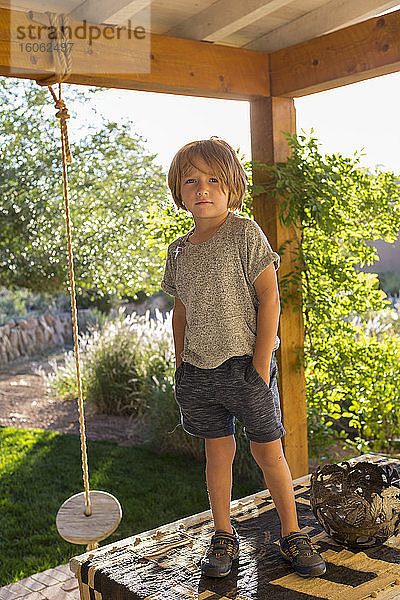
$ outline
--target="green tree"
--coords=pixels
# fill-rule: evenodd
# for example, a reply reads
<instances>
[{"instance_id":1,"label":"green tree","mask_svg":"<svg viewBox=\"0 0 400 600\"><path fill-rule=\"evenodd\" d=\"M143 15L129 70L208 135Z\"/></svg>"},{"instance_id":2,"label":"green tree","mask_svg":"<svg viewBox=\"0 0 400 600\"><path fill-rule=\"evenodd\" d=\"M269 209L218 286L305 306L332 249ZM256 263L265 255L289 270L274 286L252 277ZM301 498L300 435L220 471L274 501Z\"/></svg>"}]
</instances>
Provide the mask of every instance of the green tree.
<instances>
[{"instance_id":1,"label":"green tree","mask_svg":"<svg viewBox=\"0 0 400 600\"><path fill-rule=\"evenodd\" d=\"M132 122L120 124L104 121L99 129L89 125L87 135L78 138L78 124L87 110L84 105L99 88L87 88L83 94L74 88L63 86L63 95L71 117L68 124L73 162L68 167L70 213L77 298L134 296L140 289L152 293L160 266L144 242L148 232L146 212L166 204L166 181L162 168L155 163L156 156L149 153L141 136L134 132ZM22 287L38 292L69 292L69 279L61 163L60 130L50 92L34 83L0 79L0 194L0 284L10 289Z\"/></svg>"}]
</instances>

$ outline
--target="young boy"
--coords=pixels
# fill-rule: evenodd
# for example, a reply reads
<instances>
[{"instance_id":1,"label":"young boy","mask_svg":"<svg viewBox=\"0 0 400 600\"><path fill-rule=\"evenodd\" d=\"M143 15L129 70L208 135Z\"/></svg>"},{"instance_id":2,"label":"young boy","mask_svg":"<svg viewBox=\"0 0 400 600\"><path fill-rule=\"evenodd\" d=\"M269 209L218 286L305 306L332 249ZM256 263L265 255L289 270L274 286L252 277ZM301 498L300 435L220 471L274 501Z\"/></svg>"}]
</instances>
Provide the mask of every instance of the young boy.
<instances>
[{"instance_id":1,"label":"young boy","mask_svg":"<svg viewBox=\"0 0 400 600\"><path fill-rule=\"evenodd\" d=\"M276 377L277 366L273 356L280 343L277 335L280 307L276 275L281 259L272 249L260 226L253 220L234 213L240 211L247 184L247 177L233 149L223 140L213 136L208 140L192 141L177 152L169 168L168 183L176 206L193 214L195 227L169 244L161 289L175 297L172 322L176 357L175 384L175 398L180 408L182 427L188 433L205 439L206 467L206 481L215 530L208 550L201 562L202 573L211 577L223 577L231 571L233 560L239 556L239 538L230 521L232 466L236 448L234 416L243 423L253 457L262 470L279 515L281 524L280 550L284 558L290 562L297 573L303 576L319 576L327 570L324 561L314 548L308 535L301 533L298 523L291 474L284 456L280 438L286 433L281 422L280 403Z\"/></svg>"}]
</instances>

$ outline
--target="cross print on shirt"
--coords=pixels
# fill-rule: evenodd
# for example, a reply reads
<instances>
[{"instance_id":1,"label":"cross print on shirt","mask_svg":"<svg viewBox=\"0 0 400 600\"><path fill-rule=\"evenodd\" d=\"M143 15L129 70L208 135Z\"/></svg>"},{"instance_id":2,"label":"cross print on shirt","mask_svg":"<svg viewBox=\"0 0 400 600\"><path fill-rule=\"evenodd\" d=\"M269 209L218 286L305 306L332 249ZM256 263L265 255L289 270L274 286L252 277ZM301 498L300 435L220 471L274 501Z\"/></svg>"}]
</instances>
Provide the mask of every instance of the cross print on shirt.
<instances>
[{"instance_id":1,"label":"cross print on shirt","mask_svg":"<svg viewBox=\"0 0 400 600\"><path fill-rule=\"evenodd\" d=\"M181 254L183 249L181 245L178 245L175 250L174 253L175 259L177 259L178 255Z\"/></svg>"}]
</instances>

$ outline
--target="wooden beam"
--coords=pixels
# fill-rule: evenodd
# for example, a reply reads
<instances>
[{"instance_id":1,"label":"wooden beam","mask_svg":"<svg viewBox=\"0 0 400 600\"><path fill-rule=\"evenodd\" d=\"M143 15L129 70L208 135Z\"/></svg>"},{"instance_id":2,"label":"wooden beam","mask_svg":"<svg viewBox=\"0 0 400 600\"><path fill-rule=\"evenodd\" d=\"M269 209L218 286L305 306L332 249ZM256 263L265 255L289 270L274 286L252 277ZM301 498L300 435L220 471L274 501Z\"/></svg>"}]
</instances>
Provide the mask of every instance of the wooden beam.
<instances>
[{"instance_id":1,"label":"wooden beam","mask_svg":"<svg viewBox=\"0 0 400 600\"><path fill-rule=\"evenodd\" d=\"M248 0L245 2L232 2L232 0L218 0L207 8L192 16L170 29L166 34L176 37L180 37L213 42L217 42L260 19L292 2L292 0Z\"/></svg>"},{"instance_id":2,"label":"wooden beam","mask_svg":"<svg viewBox=\"0 0 400 600\"><path fill-rule=\"evenodd\" d=\"M373 17L398 5L400 0L354 0L350 2L342 0L332 0L288 23L269 32L244 46L250 49L270 52L274 52L317 37Z\"/></svg>"},{"instance_id":3,"label":"wooden beam","mask_svg":"<svg viewBox=\"0 0 400 600\"><path fill-rule=\"evenodd\" d=\"M302 366L297 367L298 355L303 358L304 333L301 290L292 287L291 292L294 298L284 309L281 314L278 334L281 340L281 345L277 352L277 357L282 416L286 434L282 440L286 459L289 465L293 479L308 474L307 416L304 371ZM282 131L294 133L296 129L294 104L293 99L270 97L253 100L250 106L252 159L270 165L280 161L285 161L289 154L289 148ZM279 221L279 203L266 194L262 194L253 198L253 209L254 217L265 233L273 249L277 251L283 243L297 239L295 227L287 228L282 226ZM289 244L288 249L281 257L281 264L277 273L279 282L283 276L297 268L291 249L294 244ZM253 182L262 185L266 183L263 171L259 169L253 169Z\"/></svg>"},{"instance_id":4,"label":"wooden beam","mask_svg":"<svg viewBox=\"0 0 400 600\"><path fill-rule=\"evenodd\" d=\"M106 28L110 35L110 26L96 25L102 34L90 47L87 40L74 38L73 57L73 69L68 83L137 90L229 99L247 100L256 97L269 95L268 64L268 54L260 52L153 34L150 37L151 52L149 72L135 72L139 60L143 57L132 51L132 39L128 39L128 29L120 30L120 39L108 39L104 34ZM0 75L33 79L43 79L53 73L52 57L50 52L19 52L20 40L11 37L19 26L25 31L32 24L27 13L12 11L0 8ZM76 21L70 21L71 28L75 31L83 23ZM11 21L13 30L10 35Z\"/></svg>"},{"instance_id":5,"label":"wooden beam","mask_svg":"<svg viewBox=\"0 0 400 600\"><path fill-rule=\"evenodd\" d=\"M271 92L272 96L299 97L357 82L381 75L392 73L400 70L400 11L396 11L311 40L270 54L271 76Z\"/></svg>"},{"instance_id":6,"label":"wooden beam","mask_svg":"<svg viewBox=\"0 0 400 600\"><path fill-rule=\"evenodd\" d=\"M118 25L124 22L146 8L150 8L151 0L114 0L111 2L108 0L86 0L69 13L69 18L74 20L81 21L85 20L94 23L112 23Z\"/></svg>"}]
</instances>

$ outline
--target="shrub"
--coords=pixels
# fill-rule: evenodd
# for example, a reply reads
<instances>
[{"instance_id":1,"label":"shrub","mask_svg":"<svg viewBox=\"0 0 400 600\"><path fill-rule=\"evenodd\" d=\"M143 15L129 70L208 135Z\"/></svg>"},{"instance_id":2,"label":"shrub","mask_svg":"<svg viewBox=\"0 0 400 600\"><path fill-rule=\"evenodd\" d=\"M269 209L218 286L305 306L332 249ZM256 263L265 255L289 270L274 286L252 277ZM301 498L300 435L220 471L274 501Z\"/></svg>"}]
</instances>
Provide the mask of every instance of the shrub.
<instances>
[{"instance_id":1,"label":"shrub","mask_svg":"<svg viewBox=\"0 0 400 600\"><path fill-rule=\"evenodd\" d=\"M169 342L163 340L160 332L163 329L158 316L155 326L149 320L149 310L144 317L135 314L124 316L121 308L116 318L94 313L97 325L88 325L88 332L78 336L79 340L80 367L83 396L89 404L99 412L106 414L138 415L145 408L151 388L151 376L159 372L162 365L169 361ZM51 362L54 372L47 376L48 388L61 397L77 397L76 363L74 349L65 354L64 365L57 366L55 362ZM154 343L157 349L154 354Z\"/></svg>"},{"instance_id":2,"label":"shrub","mask_svg":"<svg viewBox=\"0 0 400 600\"><path fill-rule=\"evenodd\" d=\"M309 414L308 425L311 455L316 455L323 447L338 438L362 452L389 450L399 430L400 418L400 337L391 334L389 326L381 326L378 314L365 325L360 317L355 317L351 322L356 331L353 340L342 336L331 337L324 348L324 357L309 359L306 376L309 401Z\"/></svg>"}]
</instances>

